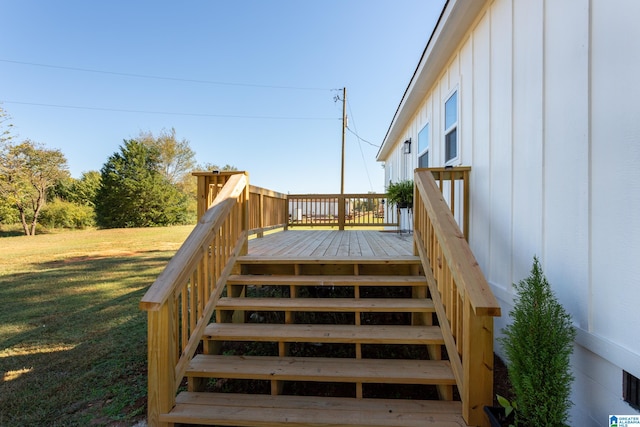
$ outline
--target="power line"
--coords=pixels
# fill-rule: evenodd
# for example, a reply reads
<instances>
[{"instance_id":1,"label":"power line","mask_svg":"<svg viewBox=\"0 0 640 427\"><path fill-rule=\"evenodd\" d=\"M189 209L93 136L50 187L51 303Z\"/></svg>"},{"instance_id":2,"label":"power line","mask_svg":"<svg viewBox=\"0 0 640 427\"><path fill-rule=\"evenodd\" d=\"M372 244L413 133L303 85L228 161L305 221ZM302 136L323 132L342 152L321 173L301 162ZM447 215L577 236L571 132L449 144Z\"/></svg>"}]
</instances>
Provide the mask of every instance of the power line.
<instances>
[{"instance_id":1,"label":"power line","mask_svg":"<svg viewBox=\"0 0 640 427\"><path fill-rule=\"evenodd\" d=\"M192 79L164 76L130 73L110 71L76 67L62 66L30 62L0 59L0 62L39 67L82 72L110 75L138 78L182 82L213 85L261 88L295 90L318 91L326 91L333 90L330 88L306 87L279 85L271 85L247 83L241 83L217 81Z\"/></svg>"},{"instance_id":2,"label":"power line","mask_svg":"<svg viewBox=\"0 0 640 427\"><path fill-rule=\"evenodd\" d=\"M0 100L0 103L34 106L53 108L74 109L81 110L114 112L143 114L166 115L183 116L221 118L254 119L285 120L316 120L320 121L325 120L342 120L338 118L302 117L294 117L247 115L218 114L198 113L171 112L165 111L154 111L142 110L124 109L97 107L40 103L27 102L4 100Z\"/></svg>"},{"instance_id":3,"label":"power line","mask_svg":"<svg viewBox=\"0 0 640 427\"><path fill-rule=\"evenodd\" d=\"M380 148L380 146L373 143L365 139L360 137L356 132L349 127L347 127L347 130L358 138L358 140L359 140L368 144L376 148Z\"/></svg>"}]
</instances>

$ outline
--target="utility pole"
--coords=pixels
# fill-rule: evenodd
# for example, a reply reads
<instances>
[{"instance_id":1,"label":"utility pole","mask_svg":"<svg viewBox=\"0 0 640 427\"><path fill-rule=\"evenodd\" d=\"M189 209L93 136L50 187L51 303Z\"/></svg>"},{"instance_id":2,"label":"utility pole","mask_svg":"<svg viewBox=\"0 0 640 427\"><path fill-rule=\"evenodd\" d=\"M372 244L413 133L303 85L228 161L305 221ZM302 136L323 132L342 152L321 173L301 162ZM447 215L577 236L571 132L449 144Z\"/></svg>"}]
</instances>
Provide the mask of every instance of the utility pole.
<instances>
[{"instance_id":1,"label":"utility pole","mask_svg":"<svg viewBox=\"0 0 640 427\"><path fill-rule=\"evenodd\" d=\"M341 175L341 193L339 194L344 194L344 181L345 159L345 134L347 125L346 104L346 87L343 87L343 99L342 97L343 105L342 130L342 152Z\"/></svg>"}]
</instances>

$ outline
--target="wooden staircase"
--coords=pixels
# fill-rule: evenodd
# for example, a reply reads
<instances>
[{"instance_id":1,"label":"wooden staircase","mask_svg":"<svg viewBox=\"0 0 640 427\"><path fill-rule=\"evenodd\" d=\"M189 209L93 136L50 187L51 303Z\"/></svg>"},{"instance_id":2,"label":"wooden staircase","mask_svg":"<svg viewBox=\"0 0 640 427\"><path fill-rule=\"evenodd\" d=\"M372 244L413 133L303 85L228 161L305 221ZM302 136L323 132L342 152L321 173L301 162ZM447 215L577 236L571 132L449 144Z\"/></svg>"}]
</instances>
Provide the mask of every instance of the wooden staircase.
<instances>
[{"instance_id":1,"label":"wooden staircase","mask_svg":"<svg viewBox=\"0 0 640 427\"><path fill-rule=\"evenodd\" d=\"M419 257L290 258L240 256L226 283L226 294L216 303L215 322L206 326L201 352L191 359L186 370L189 390L179 393L172 411L158 415L163 423L230 426L465 426L450 361L443 360L444 339L435 319L433 301L428 297L427 282Z\"/></svg>"}]
</instances>

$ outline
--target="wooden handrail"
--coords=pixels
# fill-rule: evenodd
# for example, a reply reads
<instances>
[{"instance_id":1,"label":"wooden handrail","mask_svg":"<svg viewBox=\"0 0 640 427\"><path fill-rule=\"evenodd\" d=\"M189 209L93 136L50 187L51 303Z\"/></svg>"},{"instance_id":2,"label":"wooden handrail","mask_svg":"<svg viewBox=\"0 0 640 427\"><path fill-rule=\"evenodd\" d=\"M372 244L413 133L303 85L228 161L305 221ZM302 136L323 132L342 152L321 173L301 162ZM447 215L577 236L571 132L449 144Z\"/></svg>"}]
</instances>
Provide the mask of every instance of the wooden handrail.
<instances>
[{"instance_id":1,"label":"wooden handrail","mask_svg":"<svg viewBox=\"0 0 640 427\"><path fill-rule=\"evenodd\" d=\"M414 220L414 240L416 254L420 256L443 335L445 343L462 401L464 420L470 425L486 425L487 421L482 407L493 403L493 317L501 315L501 310L470 248L453 215L451 207L447 203L430 169L419 169L415 171ZM468 193L468 174L465 180L465 192Z\"/></svg>"},{"instance_id":2,"label":"wooden handrail","mask_svg":"<svg viewBox=\"0 0 640 427\"><path fill-rule=\"evenodd\" d=\"M448 200L448 204L454 217L458 216L459 220L459 225L462 230L465 237L468 241L469 233L469 178L471 167L461 166L455 167L441 167L416 169L416 171L429 171L432 175L440 190L443 195ZM457 213L461 210L461 214Z\"/></svg>"},{"instance_id":3,"label":"wooden handrail","mask_svg":"<svg viewBox=\"0 0 640 427\"><path fill-rule=\"evenodd\" d=\"M224 183L216 182L216 194L209 209L201 216L195 228L142 299L139 307L148 312L148 425L161 425L158 415L169 412L175 404L175 397L190 360L196 352L205 328L214 313L215 307L238 256L247 253L249 219L248 215L249 195L248 177L244 173L225 176Z\"/></svg>"}]
</instances>

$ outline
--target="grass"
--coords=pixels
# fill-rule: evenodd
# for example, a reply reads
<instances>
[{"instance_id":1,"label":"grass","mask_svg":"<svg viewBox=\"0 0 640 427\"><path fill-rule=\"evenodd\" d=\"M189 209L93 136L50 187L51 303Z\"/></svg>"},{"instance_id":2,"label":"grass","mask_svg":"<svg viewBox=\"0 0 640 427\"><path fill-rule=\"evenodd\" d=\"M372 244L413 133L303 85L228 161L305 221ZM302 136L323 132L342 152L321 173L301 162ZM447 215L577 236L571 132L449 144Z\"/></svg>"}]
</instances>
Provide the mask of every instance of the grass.
<instances>
[{"instance_id":1,"label":"grass","mask_svg":"<svg viewBox=\"0 0 640 427\"><path fill-rule=\"evenodd\" d=\"M31 236L0 237L0 391L0 425L25 426L37 425L60 426L79 426L94 425L123 426L132 425L146 416L146 314L138 309L138 303L146 290L187 236L192 226L161 228L72 231Z\"/></svg>"}]
</instances>

